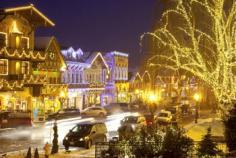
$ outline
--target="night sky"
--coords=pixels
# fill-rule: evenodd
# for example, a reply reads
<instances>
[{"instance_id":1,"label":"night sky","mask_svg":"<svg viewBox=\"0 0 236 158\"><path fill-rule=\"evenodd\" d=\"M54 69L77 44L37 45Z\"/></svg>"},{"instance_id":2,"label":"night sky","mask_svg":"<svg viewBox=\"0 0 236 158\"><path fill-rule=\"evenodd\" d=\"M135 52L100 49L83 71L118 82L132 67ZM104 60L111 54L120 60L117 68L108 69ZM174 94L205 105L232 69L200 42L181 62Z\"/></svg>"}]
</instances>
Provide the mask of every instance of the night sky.
<instances>
[{"instance_id":1,"label":"night sky","mask_svg":"<svg viewBox=\"0 0 236 158\"><path fill-rule=\"evenodd\" d=\"M55 36L58 40L61 46L66 47L72 46L75 48L80 48L84 51L110 51L114 50L130 53L130 64L132 68L137 67L142 58L145 54L141 49L139 45L139 38L142 33L153 30L154 25L162 11L162 6L159 0L30 0L0 0L0 8L11 7L30 4L30 2L56 24L54 28L40 28L37 32L36 36Z\"/></svg>"}]
</instances>

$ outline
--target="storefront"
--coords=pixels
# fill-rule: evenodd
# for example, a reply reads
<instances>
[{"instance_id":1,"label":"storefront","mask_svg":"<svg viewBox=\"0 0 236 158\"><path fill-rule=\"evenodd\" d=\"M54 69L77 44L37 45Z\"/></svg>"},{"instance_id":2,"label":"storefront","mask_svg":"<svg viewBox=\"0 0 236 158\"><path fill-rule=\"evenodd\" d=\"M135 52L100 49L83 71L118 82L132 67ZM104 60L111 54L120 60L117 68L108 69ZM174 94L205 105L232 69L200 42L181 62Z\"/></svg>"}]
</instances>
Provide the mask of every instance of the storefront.
<instances>
[{"instance_id":1,"label":"storefront","mask_svg":"<svg viewBox=\"0 0 236 158\"><path fill-rule=\"evenodd\" d=\"M19 91L1 92L0 95L0 101L1 107L0 105L0 110L5 111L21 111L23 112L30 111L31 108L29 102L28 104L29 98L30 97L29 90L26 88L25 87L24 91Z\"/></svg>"}]
</instances>

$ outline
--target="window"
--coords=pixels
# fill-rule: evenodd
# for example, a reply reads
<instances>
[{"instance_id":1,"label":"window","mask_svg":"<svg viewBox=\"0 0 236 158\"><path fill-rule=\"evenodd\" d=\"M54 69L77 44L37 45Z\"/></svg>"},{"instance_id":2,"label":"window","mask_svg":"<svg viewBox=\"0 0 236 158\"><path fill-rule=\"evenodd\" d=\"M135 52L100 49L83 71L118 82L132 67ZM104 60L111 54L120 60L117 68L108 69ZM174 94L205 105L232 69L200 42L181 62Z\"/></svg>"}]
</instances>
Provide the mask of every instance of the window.
<instances>
[{"instance_id":1,"label":"window","mask_svg":"<svg viewBox=\"0 0 236 158\"><path fill-rule=\"evenodd\" d=\"M0 59L0 75L7 75L8 73L8 60L6 59Z\"/></svg>"},{"instance_id":2,"label":"window","mask_svg":"<svg viewBox=\"0 0 236 158\"><path fill-rule=\"evenodd\" d=\"M21 40L21 47L25 49L28 49L29 47L29 38L27 37L22 37Z\"/></svg>"},{"instance_id":3,"label":"window","mask_svg":"<svg viewBox=\"0 0 236 158\"><path fill-rule=\"evenodd\" d=\"M21 68L22 72L22 74L29 74L29 62L27 61L23 61L22 64Z\"/></svg>"},{"instance_id":4,"label":"window","mask_svg":"<svg viewBox=\"0 0 236 158\"><path fill-rule=\"evenodd\" d=\"M16 48L19 48L20 44L20 37L18 36L17 35L15 39L16 41Z\"/></svg>"},{"instance_id":5,"label":"window","mask_svg":"<svg viewBox=\"0 0 236 158\"><path fill-rule=\"evenodd\" d=\"M68 83L70 83L70 73L68 73L68 77L67 80L68 78Z\"/></svg>"},{"instance_id":6,"label":"window","mask_svg":"<svg viewBox=\"0 0 236 158\"><path fill-rule=\"evenodd\" d=\"M74 74L72 74L72 83L74 83Z\"/></svg>"},{"instance_id":7,"label":"window","mask_svg":"<svg viewBox=\"0 0 236 158\"><path fill-rule=\"evenodd\" d=\"M7 34L2 32L0 32L0 47L3 47L7 45Z\"/></svg>"},{"instance_id":8,"label":"window","mask_svg":"<svg viewBox=\"0 0 236 158\"><path fill-rule=\"evenodd\" d=\"M80 82L79 81L79 74L76 74L76 83Z\"/></svg>"}]
</instances>

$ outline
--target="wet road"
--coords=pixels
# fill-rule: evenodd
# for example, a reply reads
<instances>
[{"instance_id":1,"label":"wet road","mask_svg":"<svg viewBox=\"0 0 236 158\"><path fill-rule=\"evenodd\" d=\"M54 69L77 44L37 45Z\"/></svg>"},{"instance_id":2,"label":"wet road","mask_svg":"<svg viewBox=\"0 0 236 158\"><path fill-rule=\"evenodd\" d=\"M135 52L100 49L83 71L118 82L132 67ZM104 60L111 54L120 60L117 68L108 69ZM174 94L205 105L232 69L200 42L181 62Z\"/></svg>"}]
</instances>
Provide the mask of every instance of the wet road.
<instances>
[{"instance_id":1,"label":"wet road","mask_svg":"<svg viewBox=\"0 0 236 158\"><path fill-rule=\"evenodd\" d=\"M36 147L40 149L43 148L44 144L47 142L51 143L53 138L53 126L54 122L52 121L53 122L48 122L44 125L38 126L39 127L22 128L12 129L8 130L0 131L0 154L3 153L19 150L23 150L29 148L27 147L31 147L35 148ZM58 127L58 135L59 135L58 139L60 148L63 148L62 141L65 136L72 127L79 123L84 122L91 122L98 121L105 122L106 125L108 130L108 139L113 137L117 135L117 130L120 125L120 120L124 118L126 116L133 115L137 115L137 113L131 113L127 112L127 113L118 114L114 115L107 116L107 117L103 119L91 118L82 118L80 117L61 120L57 121Z\"/></svg>"}]
</instances>

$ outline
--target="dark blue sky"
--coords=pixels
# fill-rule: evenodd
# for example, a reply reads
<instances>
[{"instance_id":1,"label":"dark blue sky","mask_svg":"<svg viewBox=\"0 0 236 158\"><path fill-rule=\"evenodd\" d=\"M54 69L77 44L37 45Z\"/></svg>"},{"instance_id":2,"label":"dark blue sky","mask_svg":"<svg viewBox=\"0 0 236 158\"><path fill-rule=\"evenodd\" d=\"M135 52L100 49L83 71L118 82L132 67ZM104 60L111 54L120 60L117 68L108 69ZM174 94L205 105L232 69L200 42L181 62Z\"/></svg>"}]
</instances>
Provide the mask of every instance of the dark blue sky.
<instances>
[{"instance_id":1,"label":"dark blue sky","mask_svg":"<svg viewBox=\"0 0 236 158\"><path fill-rule=\"evenodd\" d=\"M130 53L130 64L135 67L140 59L144 54L140 52L139 39L140 35L145 32L151 31L157 18L157 16L161 14L163 8L159 0L0 0L0 8L10 7L32 3L56 24L54 28L40 28L36 35L56 36L60 44L64 46L72 46L76 48L81 48L85 51L110 51L114 50Z\"/></svg>"}]
</instances>

